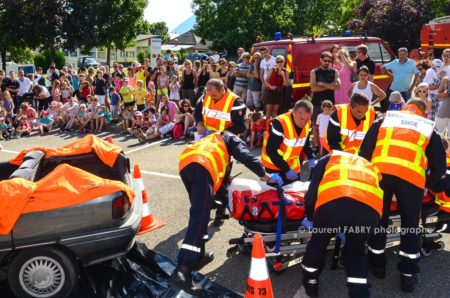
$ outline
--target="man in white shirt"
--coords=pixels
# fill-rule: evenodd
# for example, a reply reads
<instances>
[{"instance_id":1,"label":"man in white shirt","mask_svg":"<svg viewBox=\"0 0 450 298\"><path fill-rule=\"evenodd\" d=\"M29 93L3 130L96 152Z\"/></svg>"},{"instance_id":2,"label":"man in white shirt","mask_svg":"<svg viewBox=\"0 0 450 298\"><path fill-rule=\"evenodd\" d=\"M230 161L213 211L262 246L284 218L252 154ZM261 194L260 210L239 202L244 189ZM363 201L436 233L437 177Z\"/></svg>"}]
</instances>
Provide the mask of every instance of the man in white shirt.
<instances>
[{"instance_id":1,"label":"man in white shirt","mask_svg":"<svg viewBox=\"0 0 450 298\"><path fill-rule=\"evenodd\" d=\"M19 82L19 90L17 94L19 103L22 103L24 96L27 93L29 93L32 85L32 83L28 78L24 76L24 72L21 68L18 73L18 77L17 81Z\"/></svg>"},{"instance_id":2,"label":"man in white shirt","mask_svg":"<svg viewBox=\"0 0 450 298\"><path fill-rule=\"evenodd\" d=\"M434 59L432 62L432 67L427 70L423 82L428 84L428 90L429 97L432 101L432 107L431 111L427 114L429 120L435 120L435 116L440 105L440 101L437 98L437 92L440 84L441 78L439 74L442 70L443 62L439 59Z\"/></svg>"},{"instance_id":3,"label":"man in white shirt","mask_svg":"<svg viewBox=\"0 0 450 298\"><path fill-rule=\"evenodd\" d=\"M263 59L261 59L260 66L261 73L260 74L261 80L263 83L263 90L264 88L266 79L270 70L274 67L276 66L276 61L275 57L271 56L267 47L263 47L259 49L263 57Z\"/></svg>"}]
</instances>

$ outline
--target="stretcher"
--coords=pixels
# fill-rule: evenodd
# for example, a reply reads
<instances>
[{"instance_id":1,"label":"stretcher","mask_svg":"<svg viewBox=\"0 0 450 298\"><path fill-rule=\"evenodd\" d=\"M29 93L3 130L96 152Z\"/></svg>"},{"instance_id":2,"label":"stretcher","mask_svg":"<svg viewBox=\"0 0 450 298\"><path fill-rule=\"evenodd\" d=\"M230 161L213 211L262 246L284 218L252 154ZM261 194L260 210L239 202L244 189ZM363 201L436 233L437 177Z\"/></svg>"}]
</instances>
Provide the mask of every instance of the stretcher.
<instances>
[{"instance_id":1,"label":"stretcher","mask_svg":"<svg viewBox=\"0 0 450 298\"><path fill-rule=\"evenodd\" d=\"M229 244L234 246L229 249L228 255L239 253L250 256L254 234L262 234L264 242L267 260L270 268L279 273L290 267L301 263L308 242L312 234L300 224L304 216L304 196L310 183L297 181L278 189L258 181L246 179L234 178L228 188L228 206L230 213L243 227L244 231L241 237L230 239ZM450 216L440 213L436 204L430 204L423 207L420 226L422 228L421 237L422 244L421 249L422 255L429 256L433 250L444 250L444 242L440 241L443 223L450 220ZM392 248L400 245L400 232L401 222L399 213L395 211L391 213L387 236L386 248ZM339 259L340 250L343 245L340 237L334 237L329 241L328 250L333 250L332 269L336 269Z\"/></svg>"}]
</instances>

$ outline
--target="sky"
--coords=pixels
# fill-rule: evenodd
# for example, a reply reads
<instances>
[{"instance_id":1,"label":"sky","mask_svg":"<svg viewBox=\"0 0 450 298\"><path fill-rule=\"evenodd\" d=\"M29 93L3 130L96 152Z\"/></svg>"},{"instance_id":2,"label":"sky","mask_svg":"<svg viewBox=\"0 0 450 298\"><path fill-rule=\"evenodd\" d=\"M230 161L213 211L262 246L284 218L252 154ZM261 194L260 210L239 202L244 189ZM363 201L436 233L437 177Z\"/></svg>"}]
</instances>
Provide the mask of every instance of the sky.
<instances>
[{"instance_id":1,"label":"sky","mask_svg":"<svg viewBox=\"0 0 450 298\"><path fill-rule=\"evenodd\" d=\"M149 0L149 4L144 13L144 18L148 21L152 23L156 22L165 21L169 29L169 33L171 31L184 21L189 18L192 14L191 6L192 0Z\"/></svg>"}]
</instances>

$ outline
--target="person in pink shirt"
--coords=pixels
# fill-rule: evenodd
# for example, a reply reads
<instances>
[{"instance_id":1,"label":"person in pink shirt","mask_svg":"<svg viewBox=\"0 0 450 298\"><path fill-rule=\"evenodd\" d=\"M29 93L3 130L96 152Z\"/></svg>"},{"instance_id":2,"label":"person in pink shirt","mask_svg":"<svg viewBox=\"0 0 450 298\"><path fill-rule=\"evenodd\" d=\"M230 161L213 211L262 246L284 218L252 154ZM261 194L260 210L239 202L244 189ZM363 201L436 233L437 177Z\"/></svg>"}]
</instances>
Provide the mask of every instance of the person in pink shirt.
<instances>
[{"instance_id":1,"label":"person in pink shirt","mask_svg":"<svg viewBox=\"0 0 450 298\"><path fill-rule=\"evenodd\" d=\"M177 112L178 108L177 104L169 100L169 99L168 95L164 94L163 94L161 98L161 102L159 106L159 110L161 111L162 107L167 106L169 111L169 118L170 122L174 122L175 115Z\"/></svg>"}]
</instances>

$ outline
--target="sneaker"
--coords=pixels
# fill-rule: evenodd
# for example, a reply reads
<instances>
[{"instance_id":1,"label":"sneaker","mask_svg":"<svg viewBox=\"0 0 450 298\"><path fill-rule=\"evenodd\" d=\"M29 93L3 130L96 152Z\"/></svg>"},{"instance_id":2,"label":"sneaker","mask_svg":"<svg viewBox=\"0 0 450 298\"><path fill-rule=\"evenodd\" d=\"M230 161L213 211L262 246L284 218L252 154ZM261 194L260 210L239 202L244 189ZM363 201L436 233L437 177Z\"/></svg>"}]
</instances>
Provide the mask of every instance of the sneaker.
<instances>
[{"instance_id":1,"label":"sneaker","mask_svg":"<svg viewBox=\"0 0 450 298\"><path fill-rule=\"evenodd\" d=\"M202 288L195 284L193 284L192 275L190 269L185 266L181 266L181 267L176 269L173 274L169 279L168 282L171 288L176 292L180 289L191 295L196 296L200 296L201 292L202 292Z\"/></svg>"},{"instance_id":2,"label":"sneaker","mask_svg":"<svg viewBox=\"0 0 450 298\"><path fill-rule=\"evenodd\" d=\"M195 269L198 271L200 270L208 264L213 261L215 256L213 252L205 252L205 253L200 259Z\"/></svg>"},{"instance_id":3,"label":"sneaker","mask_svg":"<svg viewBox=\"0 0 450 298\"><path fill-rule=\"evenodd\" d=\"M401 274L401 291L406 292L413 292L418 282L418 279L417 274Z\"/></svg>"},{"instance_id":4,"label":"sneaker","mask_svg":"<svg viewBox=\"0 0 450 298\"><path fill-rule=\"evenodd\" d=\"M384 279L386 276L386 270L384 266L382 267L377 267L369 264L369 272L375 277L379 279Z\"/></svg>"},{"instance_id":5,"label":"sneaker","mask_svg":"<svg viewBox=\"0 0 450 298\"><path fill-rule=\"evenodd\" d=\"M318 297L319 295L319 283L318 279L309 279L304 276L303 277L302 281L305 291L306 295L310 297Z\"/></svg>"}]
</instances>

